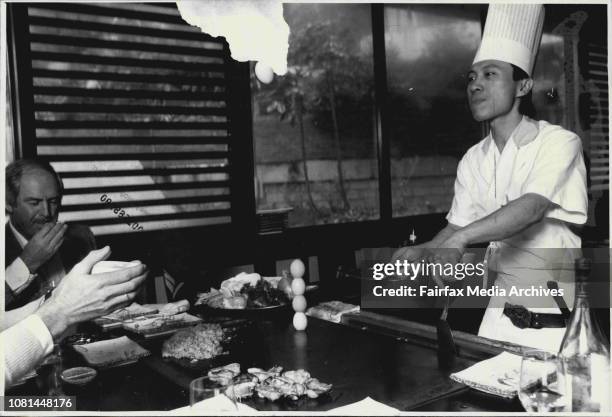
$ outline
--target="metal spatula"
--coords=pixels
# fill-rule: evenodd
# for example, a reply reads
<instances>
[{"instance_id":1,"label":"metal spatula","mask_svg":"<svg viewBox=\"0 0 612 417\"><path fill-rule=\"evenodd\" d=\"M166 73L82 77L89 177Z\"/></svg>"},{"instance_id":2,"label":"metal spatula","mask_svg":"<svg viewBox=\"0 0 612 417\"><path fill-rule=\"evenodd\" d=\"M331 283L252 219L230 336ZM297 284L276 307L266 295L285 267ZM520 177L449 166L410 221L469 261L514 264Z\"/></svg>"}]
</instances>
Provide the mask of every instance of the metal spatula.
<instances>
[{"instance_id":1,"label":"metal spatula","mask_svg":"<svg viewBox=\"0 0 612 417\"><path fill-rule=\"evenodd\" d=\"M442 369L450 369L454 366L456 355L457 355L456 348L451 330L447 320L448 313L450 302L450 296L446 294L443 311L437 324L437 333L438 349L437 351L439 367Z\"/></svg>"}]
</instances>

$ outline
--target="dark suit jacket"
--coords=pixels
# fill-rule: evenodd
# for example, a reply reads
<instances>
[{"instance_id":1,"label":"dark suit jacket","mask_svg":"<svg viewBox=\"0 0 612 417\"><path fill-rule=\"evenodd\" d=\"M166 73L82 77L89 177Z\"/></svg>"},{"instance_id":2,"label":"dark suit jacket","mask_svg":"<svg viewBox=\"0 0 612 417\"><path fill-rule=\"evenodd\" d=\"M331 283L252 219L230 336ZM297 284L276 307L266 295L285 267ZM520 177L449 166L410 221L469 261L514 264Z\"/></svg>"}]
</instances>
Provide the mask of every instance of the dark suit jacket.
<instances>
[{"instance_id":1,"label":"dark suit jacket","mask_svg":"<svg viewBox=\"0 0 612 417\"><path fill-rule=\"evenodd\" d=\"M96 245L94 236L88 226L76 224L70 224L66 232L63 244L59 250L60 256L66 273L77 263L85 257L91 250L96 249ZM33 282L20 293L16 295L5 282L5 306L6 310L14 309L34 300L37 285ZM6 223L5 232L5 265L8 266L21 254L22 250L11 228Z\"/></svg>"}]
</instances>

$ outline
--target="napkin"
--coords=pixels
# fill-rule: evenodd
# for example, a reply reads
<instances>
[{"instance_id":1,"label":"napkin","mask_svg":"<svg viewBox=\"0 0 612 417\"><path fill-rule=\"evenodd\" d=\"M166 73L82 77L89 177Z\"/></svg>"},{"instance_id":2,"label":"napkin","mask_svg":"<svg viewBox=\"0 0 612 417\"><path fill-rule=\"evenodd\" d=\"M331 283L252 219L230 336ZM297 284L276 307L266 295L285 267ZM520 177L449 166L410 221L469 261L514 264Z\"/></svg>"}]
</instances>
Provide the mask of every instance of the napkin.
<instances>
[{"instance_id":1,"label":"napkin","mask_svg":"<svg viewBox=\"0 0 612 417\"><path fill-rule=\"evenodd\" d=\"M475 389L507 398L512 398L517 395L520 374L521 360L521 356L516 355L506 352L491 358L480 362L462 371L450 375L451 379L467 385Z\"/></svg>"},{"instance_id":2,"label":"napkin","mask_svg":"<svg viewBox=\"0 0 612 417\"><path fill-rule=\"evenodd\" d=\"M340 323L343 314L356 312L360 312L360 306L345 303L338 301L330 301L321 303L313 307L309 308L306 312L307 315L336 323Z\"/></svg>"},{"instance_id":3,"label":"napkin","mask_svg":"<svg viewBox=\"0 0 612 417\"><path fill-rule=\"evenodd\" d=\"M397 409L384 404L369 397L367 397L362 400L351 404L333 409L328 411L327 414L342 415L399 415L400 411Z\"/></svg>"},{"instance_id":4,"label":"napkin","mask_svg":"<svg viewBox=\"0 0 612 417\"><path fill-rule=\"evenodd\" d=\"M194 404L194 406L187 406L171 410L171 414L187 414L196 413L199 415L216 415L220 413L237 414L235 413L244 414L250 414L257 413L257 410L244 404L240 403L237 404L238 410L235 409L232 401L226 396L221 394Z\"/></svg>"}]
</instances>

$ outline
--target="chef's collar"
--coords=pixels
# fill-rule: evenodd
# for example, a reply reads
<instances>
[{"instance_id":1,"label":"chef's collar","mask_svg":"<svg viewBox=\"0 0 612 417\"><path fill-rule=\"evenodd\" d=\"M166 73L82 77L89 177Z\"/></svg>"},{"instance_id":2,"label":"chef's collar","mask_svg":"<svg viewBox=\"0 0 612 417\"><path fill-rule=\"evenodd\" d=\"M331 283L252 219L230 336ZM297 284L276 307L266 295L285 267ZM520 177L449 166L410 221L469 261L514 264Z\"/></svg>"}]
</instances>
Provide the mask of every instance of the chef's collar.
<instances>
[{"instance_id":1,"label":"chef's collar","mask_svg":"<svg viewBox=\"0 0 612 417\"><path fill-rule=\"evenodd\" d=\"M513 140L517 149L532 142L537 136L539 132L538 122L526 116L523 117L510 136L509 140ZM482 150L485 154L488 152L490 144L493 142L492 133L490 132L483 144Z\"/></svg>"},{"instance_id":2,"label":"chef's collar","mask_svg":"<svg viewBox=\"0 0 612 417\"><path fill-rule=\"evenodd\" d=\"M22 249L27 245L28 241L12 224L13 223L9 220L8 224Z\"/></svg>"}]
</instances>

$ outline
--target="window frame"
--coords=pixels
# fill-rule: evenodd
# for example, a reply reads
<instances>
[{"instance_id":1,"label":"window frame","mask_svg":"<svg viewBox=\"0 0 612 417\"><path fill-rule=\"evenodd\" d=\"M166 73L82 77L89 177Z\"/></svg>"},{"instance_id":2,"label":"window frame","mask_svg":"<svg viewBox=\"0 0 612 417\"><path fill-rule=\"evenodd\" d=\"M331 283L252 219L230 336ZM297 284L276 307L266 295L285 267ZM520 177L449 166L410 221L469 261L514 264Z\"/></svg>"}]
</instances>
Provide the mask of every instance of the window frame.
<instances>
[{"instance_id":1,"label":"window frame","mask_svg":"<svg viewBox=\"0 0 612 417\"><path fill-rule=\"evenodd\" d=\"M165 230L188 230L196 236L205 233L218 241L240 236L246 232L252 235L255 231L255 199L254 190L251 184L253 167L252 126L250 122L251 102L242 98L250 94L248 63L239 63L229 57L229 45L223 40L224 70L227 81L226 85L228 129L228 169L229 177L231 224L197 226L181 229L143 230L135 233L144 237L135 241L145 241L151 237L162 236ZM32 53L30 46L30 37L28 7L36 7L36 3L9 3L7 7L7 24L8 68L11 98L13 108L12 117L15 147L15 159L37 157L36 140L29 140L25 138L36 138L33 86ZM97 236L99 241L111 243L115 243L132 233L121 232Z\"/></svg>"}]
</instances>

